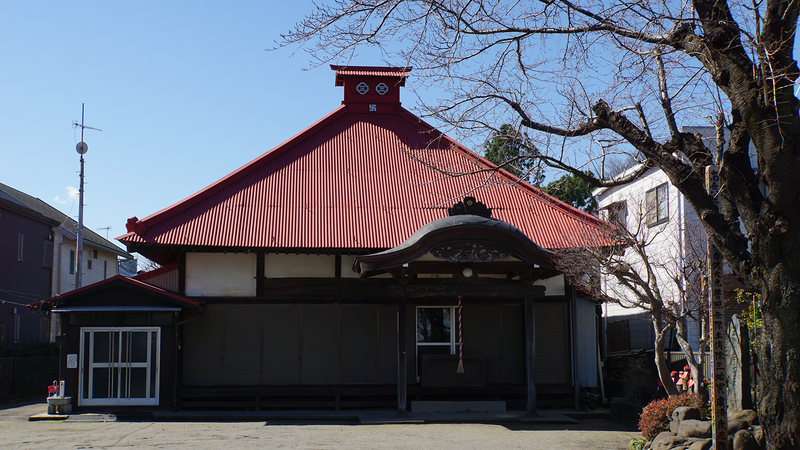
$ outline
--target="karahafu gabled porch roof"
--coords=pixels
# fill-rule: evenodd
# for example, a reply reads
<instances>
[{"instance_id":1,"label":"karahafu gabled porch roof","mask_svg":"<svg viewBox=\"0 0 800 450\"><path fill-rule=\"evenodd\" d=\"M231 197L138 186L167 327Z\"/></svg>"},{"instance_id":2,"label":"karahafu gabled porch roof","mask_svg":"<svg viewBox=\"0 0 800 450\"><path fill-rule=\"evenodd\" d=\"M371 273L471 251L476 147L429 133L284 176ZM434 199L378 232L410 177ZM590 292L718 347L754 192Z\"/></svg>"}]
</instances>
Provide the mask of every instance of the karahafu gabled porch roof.
<instances>
[{"instance_id":1,"label":"karahafu gabled porch roof","mask_svg":"<svg viewBox=\"0 0 800 450\"><path fill-rule=\"evenodd\" d=\"M405 269L414 272L444 273L453 271L453 263L462 263L479 272L498 274L507 273L512 275L535 274L535 278L548 278L558 273L553 260L556 253L539 246L513 225L497 219L467 211L454 212L459 206L471 202L483 206L473 198L469 197L450 209L450 216L432 221L423 226L401 244L388 250L358 257L354 260L354 269L363 279L377 274Z\"/></svg>"}]
</instances>

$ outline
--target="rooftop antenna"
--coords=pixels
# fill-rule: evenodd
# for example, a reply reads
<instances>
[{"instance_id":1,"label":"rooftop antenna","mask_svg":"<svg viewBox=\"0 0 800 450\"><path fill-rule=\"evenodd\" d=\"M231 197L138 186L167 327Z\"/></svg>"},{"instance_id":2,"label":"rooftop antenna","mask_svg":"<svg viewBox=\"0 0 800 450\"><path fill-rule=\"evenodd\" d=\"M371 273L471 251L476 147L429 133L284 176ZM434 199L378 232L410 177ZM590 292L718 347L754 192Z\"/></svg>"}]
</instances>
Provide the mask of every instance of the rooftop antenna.
<instances>
[{"instance_id":1,"label":"rooftop antenna","mask_svg":"<svg viewBox=\"0 0 800 450\"><path fill-rule=\"evenodd\" d=\"M106 230L107 237L105 238L108 239L109 237L109 230L113 227L109 226L107 227L102 227L97 229L100 230Z\"/></svg>"},{"instance_id":2,"label":"rooftop antenna","mask_svg":"<svg viewBox=\"0 0 800 450\"><path fill-rule=\"evenodd\" d=\"M73 122L73 126L81 128L81 140L76 146L76 150L80 155L80 177L79 200L79 216L77 234L77 246L76 250L77 256L76 262L77 268L75 272L75 289L82 287L82 261L83 239L83 215L84 181L84 155L88 150L88 146L83 140L84 130L89 129L99 131L103 131L97 128L89 127L84 125L84 110L85 104L82 103L81 123Z\"/></svg>"}]
</instances>

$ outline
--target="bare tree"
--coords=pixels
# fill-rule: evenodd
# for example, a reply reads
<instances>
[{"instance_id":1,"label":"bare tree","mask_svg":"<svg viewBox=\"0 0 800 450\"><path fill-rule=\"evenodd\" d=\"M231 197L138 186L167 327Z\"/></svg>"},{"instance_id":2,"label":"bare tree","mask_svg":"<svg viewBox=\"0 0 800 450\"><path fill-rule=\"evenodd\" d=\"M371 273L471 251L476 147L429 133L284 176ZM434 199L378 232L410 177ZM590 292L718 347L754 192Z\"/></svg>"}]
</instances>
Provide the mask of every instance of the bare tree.
<instances>
[{"instance_id":1,"label":"bare tree","mask_svg":"<svg viewBox=\"0 0 800 450\"><path fill-rule=\"evenodd\" d=\"M702 290L698 283L704 271L705 256L697 242L702 242L703 233L689 224L683 228L676 219L653 227L648 224L652 208L647 203L643 192L641 196L629 195L622 201L612 203L600 213L611 225L603 242L616 242L614 246L578 247L559 251L559 267L573 283L602 293L622 308L645 311L653 328L654 362L661 382L671 396L679 393L670 376L669 364L664 349L671 331L675 329L678 342L692 370L695 388L701 383L702 350L705 340L705 305L701 300ZM701 331L696 353L688 337L689 321L696 323Z\"/></svg>"},{"instance_id":2,"label":"bare tree","mask_svg":"<svg viewBox=\"0 0 800 450\"><path fill-rule=\"evenodd\" d=\"M346 63L364 46L378 46L392 65L412 65L427 85L445 89L448 95L439 103L426 106L428 113L464 132L478 131L485 137L490 124L508 123L528 129L543 163L584 178L596 186L624 183L640 176L641 172L607 181L605 163L616 155L631 154L648 167L659 166L696 210L707 233L747 289L762 294L764 319L759 359L762 380L758 414L767 434L768 448L800 448L800 292L800 186L795 177L800 165L800 120L793 85L799 73L792 51L800 2L780 0L746 1L731 0L653 1L547 0L532 3L507 0L334 0L329 6L319 6L285 35L279 45L300 45L310 52L315 63ZM723 113L731 141L719 155L709 150L698 135L681 132L681 125L691 125ZM716 160L720 164L721 202L718 208L704 188L703 169ZM750 144L755 150L754 167L749 156ZM582 175L590 168L596 177Z\"/></svg>"}]
</instances>

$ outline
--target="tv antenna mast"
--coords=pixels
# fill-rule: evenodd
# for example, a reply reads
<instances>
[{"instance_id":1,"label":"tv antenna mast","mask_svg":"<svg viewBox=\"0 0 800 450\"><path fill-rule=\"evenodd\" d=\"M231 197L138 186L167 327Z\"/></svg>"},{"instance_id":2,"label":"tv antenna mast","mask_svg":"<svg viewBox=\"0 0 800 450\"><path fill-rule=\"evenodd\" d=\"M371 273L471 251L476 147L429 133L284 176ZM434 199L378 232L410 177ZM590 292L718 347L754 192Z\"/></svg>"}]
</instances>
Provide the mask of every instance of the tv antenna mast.
<instances>
[{"instance_id":1,"label":"tv antenna mast","mask_svg":"<svg viewBox=\"0 0 800 450\"><path fill-rule=\"evenodd\" d=\"M88 150L88 146L84 141L84 130L87 129L98 131L102 130L84 125L84 110L85 104L82 103L81 123L74 121L73 126L81 128L81 140L76 146L76 150L80 155L80 177L79 200L79 213L76 250L77 256L76 261L77 269L75 272L75 289L82 287L82 272L83 268L82 263L83 239L83 221L84 177L84 155Z\"/></svg>"},{"instance_id":2,"label":"tv antenna mast","mask_svg":"<svg viewBox=\"0 0 800 450\"><path fill-rule=\"evenodd\" d=\"M109 226L107 227L96 228L98 229L96 230L105 230L107 235L106 239L108 239L109 234L109 230L113 227Z\"/></svg>"}]
</instances>

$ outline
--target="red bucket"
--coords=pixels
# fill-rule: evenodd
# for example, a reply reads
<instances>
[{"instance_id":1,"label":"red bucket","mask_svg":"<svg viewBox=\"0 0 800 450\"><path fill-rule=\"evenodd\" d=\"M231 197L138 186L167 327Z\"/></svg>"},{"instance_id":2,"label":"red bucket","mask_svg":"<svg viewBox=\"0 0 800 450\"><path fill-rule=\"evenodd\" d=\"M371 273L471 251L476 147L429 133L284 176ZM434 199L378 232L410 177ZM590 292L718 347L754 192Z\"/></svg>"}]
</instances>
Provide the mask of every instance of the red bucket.
<instances>
[{"instance_id":1,"label":"red bucket","mask_svg":"<svg viewBox=\"0 0 800 450\"><path fill-rule=\"evenodd\" d=\"M58 394L59 390L59 385L55 384L55 385L48 386L48 392L49 396L52 396Z\"/></svg>"}]
</instances>

